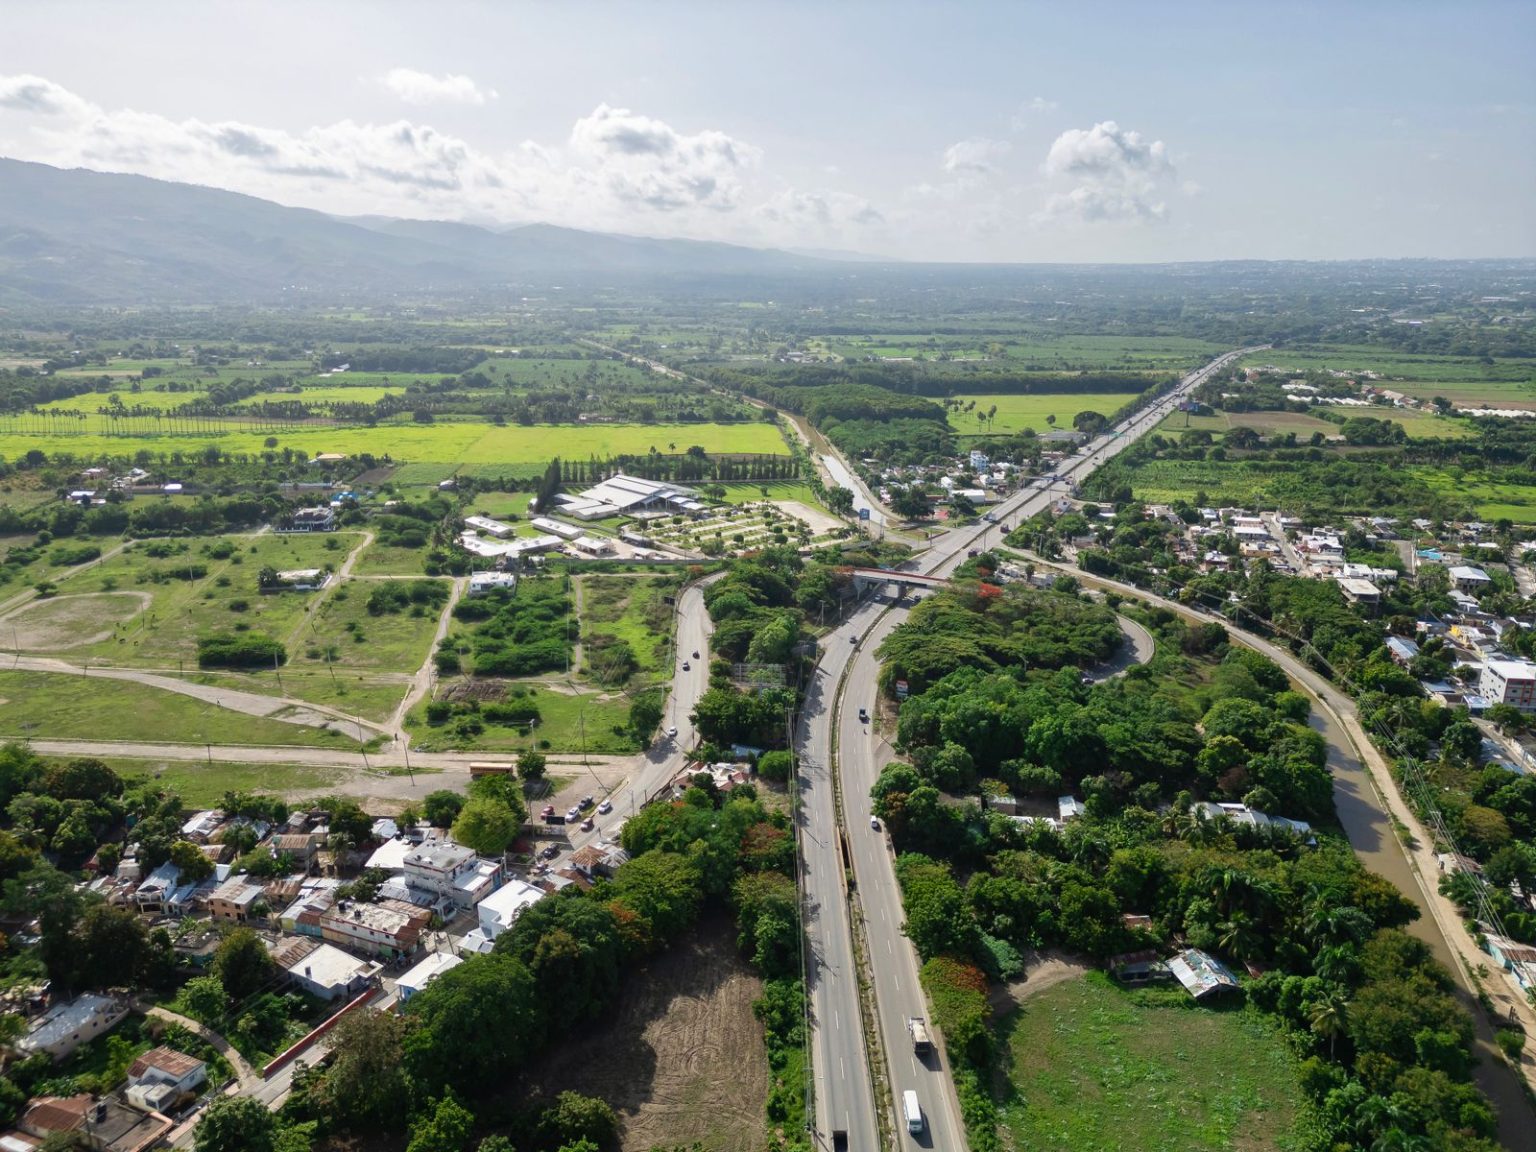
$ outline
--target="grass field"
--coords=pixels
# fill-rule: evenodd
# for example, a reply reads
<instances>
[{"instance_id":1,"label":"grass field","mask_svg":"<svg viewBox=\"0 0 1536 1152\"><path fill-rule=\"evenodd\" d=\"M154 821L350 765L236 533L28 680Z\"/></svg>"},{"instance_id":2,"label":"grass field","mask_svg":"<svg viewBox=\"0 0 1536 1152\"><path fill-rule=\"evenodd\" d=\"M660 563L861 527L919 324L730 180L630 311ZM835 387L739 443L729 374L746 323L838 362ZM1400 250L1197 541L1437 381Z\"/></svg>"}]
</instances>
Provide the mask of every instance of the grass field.
<instances>
[{"instance_id":1,"label":"grass field","mask_svg":"<svg viewBox=\"0 0 1536 1152\"><path fill-rule=\"evenodd\" d=\"M319 728L240 714L193 698L129 682L82 675L2 671L0 683L0 736L9 739L62 739L332 747L355 747L355 741L340 734Z\"/></svg>"},{"instance_id":2,"label":"grass field","mask_svg":"<svg viewBox=\"0 0 1536 1152\"><path fill-rule=\"evenodd\" d=\"M1298 440L1307 441L1316 430L1330 438L1342 435L1342 427L1310 414L1278 411L1232 412L1219 411L1206 415L1172 413L1157 427L1157 432L1169 437L1176 437L1186 429L1204 429L1219 435L1236 427L1250 427L1265 436L1295 432ZM1463 419L1443 417L1430 413L1383 408L1362 410L1360 414L1401 424L1409 437L1415 439L1457 439L1475 436L1475 429ZM1355 415L1356 409L1342 410L1346 416Z\"/></svg>"},{"instance_id":3,"label":"grass field","mask_svg":"<svg viewBox=\"0 0 1536 1152\"><path fill-rule=\"evenodd\" d=\"M150 602L102 639L81 650L84 654L124 665L195 668L198 637L245 626L245 630L286 640L294 633L313 597L321 593L283 592L269 595L258 592L257 577L265 565L281 570L339 566L359 538L356 533L343 532L321 536L293 535L236 536L186 540L187 550L159 559L147 554L152 542L142 543L59 585L60 593L132 591L148 594ZM221 541L235 545L237 552L225 560L214 559L202 550ZM206 575L188 580L178 576L192 565L206 566Z\"/></svg>"},{"instance_id":4,"label":"grass field","mask_svg":"<svg viewBox=\"0 0 1536 1152\"><path fill-rule=\"evenodd\" d=\"M974 412L949 412L949 425L962 435L979 435L993 433L1014 433L1029 428L1039 433L1052 428L1046 416L1055 416L1055 429L1070 430L1074 416L1083 411L1096 411L1107 417L1136 397L1134 393L1110 393L1076 394L1065 393L1024 395L960 394L950 398L963 404L974 402L977 410L985 412L993 405L997 406L996 418L989 424L977 422Z\"/></svg>"},{"instance_id":5,"label":"grass field","mask_svg":"<svg viewBox=\"0 0 1536 1152\"><path fill-rule=\"evenodd\" d=\"M1475 501L1479 518L1492 522L1506 517L1518 524L1536 524L1536 488L1526 485L1502 482L1489 473L1454 473L1448 470L1420 468L1416 470L1436 491L1467 497Z\"/></svg>"},{"instance_id":6,"label":"grass field","mask_svg":"<svg viewBox=\"0 0 1536 1152\"><path fill-rule=\"evenodd\" d=\"M1330 370L1350 373L1375 372L1386 379L1376 382L1427 400L1441 394L1456 403L1477 406L1536 407L1536 375L1528 361L1505 359L1486 365L1480 358L1468 356L1419 355L1371 346L1337 345L1306 345L1293 348L1266 350L1240 360L1241 367L1274 367L1283 371L1299 373Z\"/></svg>"},{"instance_id":7,"label":"grass field","mask_svg":"<svg viewBox=\"0 0 1536 1152\"><path fill-rule=\"evenodd\" d=\"M596 574L580 577L581 620L583 641L592 633L613 635L629 644L637 659L640 677L650 681L657 673L670 674L669 652L674 610L664 599L677 593L684 577L679 575L641 576Z\"/></svg>"},{"instance_id":8,"label":"grass field","mask_svg":"<svg viewBox=\"0 0 1536 1152\"><path fill-rule=\"evenodd\" d=\"M287 763L269 764L226 761L189 761L130 758L103 758L122 777L148 777L173 790L191 807L216 806L227 791L246 791L288 796L297 791L316 790L333 786L345 776L345 771L336 768Z\"/></svg>"},{"instance_id":9,"label":"grass field","mask_svg":"<svg viewBox=\"0 0 1536 1152\"><path fill-rule=\"evenodd\" d=\"M726 484L724 502L733 505L752 503L767 499L773 501L797 501L813 508L822 507L810 487L802 481L770 481L762 483L738 483ZM764 489L768 492L765 498Z\"/></svg>"},{"instance_id":10,"label":"grass field","mask_svg":"<svg viewBox=\"0 0 1536 1152\"><path fill-rule=\"evenodd\" d=\"M855 339L837 338L825 342L829 349L844 357L925 357L932 361L942 354L963 359L986 357L992 367L1016 371L1027 365L1042 371L1097 370L1160 373L1186 370L1217 354L1222 348L1202 340L1171 336L1121 336L1029 332L1006 336L940 336L928 334L877 334Z\"/></svg>"},{"instance_id":11,"label":"grass field","mask_svg":"<svg viewBox=\"0 0 1536 1152\"><path fill-rule=\"evenodd\" d=\"M1010 1147L1038 1152L1189 1152L1291 1148L1299 1097L1296 1060L1273 1030L1255 1016L1239 1010L1213 1010L1186 1003L1182 991L1125 992L1099 972L1085 978L1056 985L1032 997L1001 1023L1002 1059L1010 1090L1002 1097L1002 1124Z\"/></svg>"},{"instance_id":12,"label":"grass field","mask_svg":"<svg viewBox=\"0 0 1536 1152\"><path fill-rule=\"evenodd\" d=\"M353 579L330 591L314 612L288 635L279 637L288 645L291 663L301 667L311 664L325 665L327 656L339 673L351 670L414 672L426 660L441 613L441 605L412 606L402 611L372 615L367 610L368 597L379 582Z\"/></svg>"},{"instance_id":13,"label":"grass field","mask_svg":"<svg viewBox=\"0 0 1536 1152\"><path fill-rule=\"evenodd\" d=\"M547 751L570 753L586 752L595 755L625 755L638 751L639 746L627 729L629 698L623 694L603 695L588 694L578 695L534 686L533 699L540 711L540 719L534 734L541 747L548 741ZM440 751L448 749L510 751L529 747L529 734L524 730L487 723L484 733L469 742L456 741L445 729L427 726L422 708L416 708L407 720L413 736L412 747L427 751Z\"/></svg>"},{"instance_id":14,"label":"grass field","mask_svg":"<svg viewBox=\"0 0 1536 1152\"><path fill-rule=\"evenodd\" d=\"M387 455L396 460L452 465L490 465L527 471L530 466L546 464L552 456L578 459L671 450L668 445L700 445L712 453L784 453L788 451L776 426L760 422L732 424L610 424L500 427L485 423L445 423L367 428L305 428L276 434L280 448L300 449L311 455L326 452ZM35 448L53 454L69 453L78 458L121 457L141 451L193 453L212 443L228 453L260 454L269 433L242 430L213 435L112 436L97 434L0 433L0 457L15 458Z\"/></svg>"}]
</instances>

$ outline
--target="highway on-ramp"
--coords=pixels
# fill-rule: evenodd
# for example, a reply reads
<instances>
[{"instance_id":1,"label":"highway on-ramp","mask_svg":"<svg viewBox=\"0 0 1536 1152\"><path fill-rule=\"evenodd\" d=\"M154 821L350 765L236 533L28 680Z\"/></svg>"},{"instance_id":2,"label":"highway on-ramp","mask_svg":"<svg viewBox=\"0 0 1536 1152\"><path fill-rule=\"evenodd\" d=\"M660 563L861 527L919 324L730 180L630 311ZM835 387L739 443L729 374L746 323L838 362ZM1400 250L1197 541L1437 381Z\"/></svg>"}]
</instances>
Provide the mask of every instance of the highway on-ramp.
<instances>
[{"instance_id":1,"label":"highway on-ramp","mask_svg":"<svg viewBox=\"0 0 1536 1152\"><path fill-rule=\"evenodd\" d=\"M860 605L845 623L827 637L795 739L800 764L802 853L808 941L807 976L812 1002L811 1032L817 1140L830 1149L834 1132L846 1131L850 1150L879 1148L874 1109L884 1110L899 1146L954 1150L966 1148L964 1128L945 1057L938 1051L923 1064L915 1059L906 1029L909 1016L929 1016L917 977L918 961L902 930L904 917L892 859L883 834L870 827L869 790L883 761L875 732L857 719L858 707L873 708L879 668L873 653L881 638L905 617L905 608L875 598ZM905 568L924 575L949 576L972 548L983 547L994 529L1041 511L1071 487L1166 417L1186 394L1236 358L1256 349L1239 349L1186 376L1167 395L1086 443L1056 474L1059 480L1039 479L989 511L996 522L953 529L934 538L924 554ZM859 990L849 939L854 915L862 922L874 989L878 1031L891 1081L889 1092L876 1099L862 1038L848 1013L859 1011ZM840 776L843 810L856 887L848 892L837 838L838 818L833 772ZM900 1118L897 1096L908 1087L917 1091L925 1117L923 1134L909 1134ZM840 683L845 686L840 701L833 698ZM834 761L833 731L839 734Z\"/></svg>"}]
</instances>

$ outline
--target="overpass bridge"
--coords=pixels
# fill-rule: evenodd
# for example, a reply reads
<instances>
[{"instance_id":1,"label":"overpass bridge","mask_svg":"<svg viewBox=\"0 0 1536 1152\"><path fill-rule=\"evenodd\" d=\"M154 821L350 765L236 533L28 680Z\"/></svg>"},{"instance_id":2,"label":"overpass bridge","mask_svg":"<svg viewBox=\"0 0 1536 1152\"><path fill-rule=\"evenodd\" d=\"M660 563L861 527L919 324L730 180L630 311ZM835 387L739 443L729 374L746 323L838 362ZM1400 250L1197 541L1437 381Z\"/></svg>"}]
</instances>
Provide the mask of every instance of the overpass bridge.
<instances>
[{"instance_id":1,"label":"overpass bridge","mask_svg":"<svg viewBox=\"0 0 1536 1152\"><path fill-rule=\"evenodd\" d=\"M870 587L879 587L890 583L905 589L918 590L930 590L944 587L949 583L948 579L895 569L859 567L850 568L850 573L856 592L861 595Z\"/></svg>"}]
</instances>

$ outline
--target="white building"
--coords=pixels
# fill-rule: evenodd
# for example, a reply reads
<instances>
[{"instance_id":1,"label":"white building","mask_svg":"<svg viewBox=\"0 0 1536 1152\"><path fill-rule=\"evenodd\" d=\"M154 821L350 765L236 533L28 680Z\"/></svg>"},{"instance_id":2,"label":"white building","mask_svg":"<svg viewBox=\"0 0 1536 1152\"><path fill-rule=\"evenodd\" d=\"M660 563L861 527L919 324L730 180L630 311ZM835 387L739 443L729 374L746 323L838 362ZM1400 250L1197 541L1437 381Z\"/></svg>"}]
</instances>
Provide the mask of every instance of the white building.
<instances>
[{"instance_id":1,"label":"white building","mask_svg":"<svg viewBox=\"0 0 1536 1152\"><path fill-rule=\"evenodd\" d=\"M206 1063L170 1047L153 1048L139 1056L128 1069L129 1088L125 1094L130 1102L145 1110L161 1111L194 1094L207 1080Z\"/></svg>"},{"instance_id":2,"label":"white building","mask_svg":"<svg viewBox=\"0 0 1536 1152\"><path fill-rule=\"evenodd\" d=\"M460 956L442 952L433 952L400 976L397 982L399 1001L405 1003L443 973L456 967L464 961Z\"/></svg>"},{"instance_id":3,"label":"white building","mask_svg":"<svg viewBox=\"0 0 1536 1152\"><path fill-rule=\"evenodd\" d=\"M78 1047L105 1033L128 1014L127 1003L102 995L87 993L52 1008L35 1022L26 1036L17 1042L17 1049L25 1055L47 1053L55 1062L64 1060Z\"/></svg>"},{"instance_id":4,"label":"white building","mask_svg":"<svg viewBox=\"0 0 1536 1152\"><path fill-rule=\"evenodd\" d=\"M439 841L417 847L406 855L403 862L404 881L408 887L432 897L434 901L446 901L461 908L472 908L498 888L502 873L501 865L493 861L479 859L471 848L449 842Z\"/></svg>"},{"instance_id":5,"label":"white building","mask_svg":"<svg viewBox=\"0 0 1536 1152\"><path fill-rule=\"evenodd\" d=\"M551 533L567 539L573 539L583 534L584 529L546 517L534 517L529 522L531 526L544 533Z\"/></svg>"},{"instance_id":6,"label":"white building","mask_svg":"<svg viewBox=\"0 0 1536 1152\"><path fill-rule=\"evenodd\" d=\"M470 576L466 592L467 597L476 597L486 595L497 590L515 591L517 580L516 574L497 571L476 572Z\"/></svg>"},{"instance_id":7,"label":"white building","mask_svg":"<svg viewBox=\"0 0 1536 1152\"><path fill-rule=\"evenodd\" d=\"M516 529L511 525L491 518L475 515L464 518L466 527L476 530L479 534L487 535L500 539L505 539L514 535Z\"/></svg>"},{"instance_id":8,"label":"white building","mask_svg":"<svg viewBox=\"0 0 1536 1152\"><path fill-rule=\"evenodd\" d=\"M359 959L328 943L320 943L308 938L296 938L284 942L273 957L295 984L308 993L324 1000L333 1000L356 995L371 983L382 969L379 964Z\"/></svg>"},{"instance_id":9,"label":"white building","mask_svg":"<svg viewBox=\"0 0 1536 1152\"><path fill-rule=\"evenodd\" d=\"M1459 565L1448 568L1448 575L1454 588L1458 591L1471 595L1479 594L1491 584L1491 579L1483 569L1471 566Z\"/></svg>"},{"instance_id":10,"label":"white building","mask_svg":"<svg viewBox=\"0 0 1536 1152\"><path fill-rule=\"evenodd\" d=\"M557 496L563 514L582 520L595 520L618 516L634 516L644 513L700 512L706 506L697 499L696 491L687 487L639 478L620 473L588 489L577 496Z\"/></svg>"},{"instance_id":11,"label":"white building","mask_svg":"<svg viewBox=\"0 0 1536 1152\"><path fill-rule=\"evenodd\" d=\"M1479 694L1490 704L1504 703L1526 711L1536 711L1536 664L1525 661L1493 659L1484 664L1479 683Z\"/></svg>"},{"instance_id":12,"label":"white building","mask_svg":"<svg viewBox=\"0 0 1536 1152\"><path fill-rule=\"evenodd\" d=\"M500 888L481 901L477 907L477 911L480 927L489 938L494 939L509 928L523 911L547 895L543 890L518 879L510 879Z\"/></svg>"}]
</instances>

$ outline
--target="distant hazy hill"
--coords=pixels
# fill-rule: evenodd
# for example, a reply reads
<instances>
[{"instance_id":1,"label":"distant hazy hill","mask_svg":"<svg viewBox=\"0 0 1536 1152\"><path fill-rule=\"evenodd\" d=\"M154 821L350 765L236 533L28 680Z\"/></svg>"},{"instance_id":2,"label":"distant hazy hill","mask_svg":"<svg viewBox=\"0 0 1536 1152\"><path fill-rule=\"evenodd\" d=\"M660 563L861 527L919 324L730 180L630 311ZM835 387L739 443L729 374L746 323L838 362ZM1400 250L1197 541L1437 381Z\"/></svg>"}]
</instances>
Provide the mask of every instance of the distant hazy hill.
<instances>
[{"instance_id":1,"label":"distant hazy hill","mask_svg":"<svg viewBox=\"0 0 1536 1152\"><path fill-rule=\"evenodd\" d=\"M650 239L533 225L498 232L468 224L371 218L346 219L215 189L127 175L71 170L0 158L0 302L102 303L271 301L295 290L318 292L350 291L380 296L401 292L549 285L644 277L671 280L808 271L820 262L807 256L714 243Z\"/></svg>"}]
</instances>

